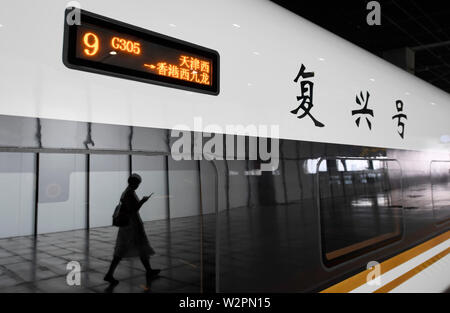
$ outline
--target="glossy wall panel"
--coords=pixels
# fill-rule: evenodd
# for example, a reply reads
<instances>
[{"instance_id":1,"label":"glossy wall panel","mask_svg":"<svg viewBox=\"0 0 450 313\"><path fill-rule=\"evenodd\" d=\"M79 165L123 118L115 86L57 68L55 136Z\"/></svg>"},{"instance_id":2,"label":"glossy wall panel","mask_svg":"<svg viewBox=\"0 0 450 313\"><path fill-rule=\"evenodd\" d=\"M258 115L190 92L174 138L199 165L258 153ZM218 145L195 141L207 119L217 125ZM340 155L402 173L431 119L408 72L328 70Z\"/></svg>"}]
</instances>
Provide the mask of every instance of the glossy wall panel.
<instances>
[{"instance_id":1,"label":"glossy wall panel","mask_svg":"<svg viewBox=\"0 0 450 313\"><path fill-rule=\"evenodd\" d=\"M0 238L30 235L33 233L34 226L35 180L35 155L24 153L12 153L0 152Z\"/></svg>"},{"instance_id":2,"label":"glossy wall panel","mask_svg":"<svg viewBox=\"0 0 450 313\"><path fill-rule=\"evenodd\" d=\"M38 234L81 229L86 228L87 192L86 155L80 154L49 154L41 153L39 156L39 185L38 218Z\"/></svg>"},{"instance_id":3,"label":"glossy wall panel","mask_svg":"<svg viewBox=\"0 0 450 313\"><path fill-rule=\"evenodd\" d=\"M450 161L433 161L430 166L431 168L431 183L432 195L433 209L435 220L437 224L441 224L449 222L450 218Z\"/></svg>"},{"instance_id":4,"label":"glossy wall panel","mask_svg":"<svg viewBox=\"0 0 450 313\"><path fill-rule=\"evenodd\" d=\"M140 175L142 179L142 183L136 192L139 198L154 193L150 200L143 205L140 211L140 214L143 221L149 221L169 218L168 211L169 194L167 188L167 173L166 156L133 156L132 161L133 173L136 173Z\"/></svg>"},{"instance_id":5,"label":"glossy wall panel","mask_svg":"<svg viewBox=\"0 0 450 313\"><path fill-rule=\"evenodd\" d=\"M90 155L90 191L89 195L90 209L90 227L112 226L112 215L116 206L118 205L121 195L127 185L127 180L129 176L129 157L125 155Z\"/></svg>"},{"instance_id":6,"label":"glossy wall panel","mask_svg":"<svg viewBox=\"0 0 450 313\"><path fill-rule=\"evenodd\" d=\"M194 160L190 161L175 161L171 158L169 158L169 173L168 177L169 185L169 194L170 218L193 216L200 215L201 211L199 175L199 162Z\"/></svg>"}]
</instances>

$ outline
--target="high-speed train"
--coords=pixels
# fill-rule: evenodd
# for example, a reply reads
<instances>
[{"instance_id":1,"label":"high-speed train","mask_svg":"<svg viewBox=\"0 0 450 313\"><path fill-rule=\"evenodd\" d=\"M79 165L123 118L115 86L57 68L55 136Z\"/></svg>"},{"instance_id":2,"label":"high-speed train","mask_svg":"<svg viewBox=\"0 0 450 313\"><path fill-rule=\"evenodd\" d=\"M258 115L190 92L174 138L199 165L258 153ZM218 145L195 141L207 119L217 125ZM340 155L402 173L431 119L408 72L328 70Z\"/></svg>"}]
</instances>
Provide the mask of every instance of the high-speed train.
<instances>
[{"instance_id":1,"label":"high-speed train","mask_svg":"<svg viewBox=\"0 0 450 313\"><path fill-rule=\"evenodd\" d=\"M161 262L161 276L178 282L193 277L191 286L198 292L445 292L450 286L450 95L271 2L263 0L191 1L172 0L128 1L85 0L79 2L2 0L0 14L0 250L13 253L12 245L30 239L52 246L48 251L77 251L79 259L89 259L87 273L97 264L109 261L108 247L112 213L129 174L135 172L143 176L143 189L154 191L157 196L142 215L157 253L154 262ZM15 270L0 256L1 279ZM81 239L79 230L89 231L91 236ZM16 248L18 256L29 253ZM33 261L42 266L40 256ZM50 261L45 267L52 273Z\"/></svg>"}]
</instances>

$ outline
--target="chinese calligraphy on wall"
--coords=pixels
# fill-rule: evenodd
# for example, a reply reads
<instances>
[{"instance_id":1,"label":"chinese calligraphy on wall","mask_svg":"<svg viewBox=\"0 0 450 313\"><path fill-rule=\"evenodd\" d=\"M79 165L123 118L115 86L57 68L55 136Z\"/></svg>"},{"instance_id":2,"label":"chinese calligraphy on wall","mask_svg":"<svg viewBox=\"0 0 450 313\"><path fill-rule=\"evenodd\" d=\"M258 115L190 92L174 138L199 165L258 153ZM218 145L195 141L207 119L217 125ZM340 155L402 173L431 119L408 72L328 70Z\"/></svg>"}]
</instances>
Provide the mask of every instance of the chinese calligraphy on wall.
<instances>
[{"instance_id":1,"label":"chinese calligraphy on wall","mask_svg":"<svg viewBox=\"0 0 450 313\"><path fill-rule=\"evenodd\" d=\"M314 106L313 100L314 90L314 83L311 79L315 77L315 72L307 72L305 64L301 64L300 68L297 75L293 81L300 86L300 94L296 96L297 102L297 107L289 112L296 115L298 119L302 119L306 117L310 118L316 127L326 127L323 123L316 119L311 112ZM372 130L373 122L375 115L374 110L369 103L370 95L369 91L361 92L356 95L356 103L359 107L359 108L351 110L351 116L355 116L355 123L358 128L361 126L361 121L364 121L370 131ZM400 137L404 140L405 130L405 125L404 121L407 120L407 116L404 110L404 104L402 100L396 100L395 103L396 114L392 116L392 120L397 120L397 131Z\"/></svg>"}]
</instances>

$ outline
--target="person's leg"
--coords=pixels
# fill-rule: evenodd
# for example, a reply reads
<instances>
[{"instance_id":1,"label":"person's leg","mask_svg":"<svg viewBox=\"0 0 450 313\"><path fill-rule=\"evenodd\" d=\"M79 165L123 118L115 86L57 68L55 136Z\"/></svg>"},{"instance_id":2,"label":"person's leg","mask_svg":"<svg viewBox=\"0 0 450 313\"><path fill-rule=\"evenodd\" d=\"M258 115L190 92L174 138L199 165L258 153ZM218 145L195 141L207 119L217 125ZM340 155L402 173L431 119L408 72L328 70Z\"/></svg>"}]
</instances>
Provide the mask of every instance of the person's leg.
<instances>
[{"instance_id":1,"label":"person's leg","mask_svg":"<svg viewBox=\"0 0 450 313\"><path fill-rule=\"evenodd\" d=\"M146 278L148 288L150 285L150 281L160 273L160 270L158 269L152 269L152 268L149 261L149 257L147 256L140 256L141 261L144 266L146 270Z\"/></svg>"},{"instance_id":2,"label":"person's leg","mask_svg":"<svg viewBox=\"0 0 450 313\"><path fill-rule=\"evenodd\" d=\"M109 269L104 279L105 280L111 283L115 283L119 282L113 277L114 272L121 260L121 258L116 256L114 256Z\"/></svg>"},{"instance_id":3,"label":"person's leg","mask_svg":"<svg viewBox=\"0 0 450 313\"><path fill-rule=\"evenodd\" d=\"M150 273L152 269L149 261L149 257L145 256L140 256L140 259L144 267L148 274L149 273Z\"/></svg>"}]
</instances>

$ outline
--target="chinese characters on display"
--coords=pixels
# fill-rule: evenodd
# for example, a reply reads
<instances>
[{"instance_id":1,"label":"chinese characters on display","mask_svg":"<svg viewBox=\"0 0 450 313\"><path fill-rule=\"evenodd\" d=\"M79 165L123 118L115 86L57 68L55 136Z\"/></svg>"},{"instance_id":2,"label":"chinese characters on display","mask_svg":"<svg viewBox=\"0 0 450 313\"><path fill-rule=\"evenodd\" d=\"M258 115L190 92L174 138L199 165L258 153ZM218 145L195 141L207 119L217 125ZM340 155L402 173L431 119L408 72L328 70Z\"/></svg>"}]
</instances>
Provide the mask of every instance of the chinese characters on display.
<instances>
[{"instance_id":1,"label":"chinese characters on display","mask_svg":"<svg viewBox=\"0 0 450 313\"><path fill-rule=\"evenodd\" d=\"M198 58L181 55L179 59L179 65L172 64L165 62L158 62L156 65L152 64L144 64L144 66L154 71L159 75L178 79L193 82L204 85L211 85L210 78L210 61L202 60Z\"/></svg>"}]
</instances>

